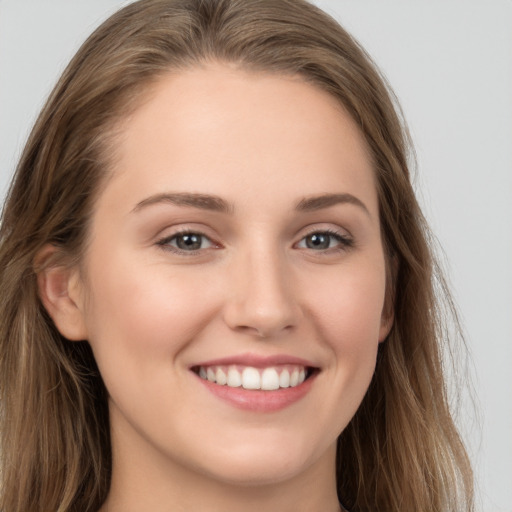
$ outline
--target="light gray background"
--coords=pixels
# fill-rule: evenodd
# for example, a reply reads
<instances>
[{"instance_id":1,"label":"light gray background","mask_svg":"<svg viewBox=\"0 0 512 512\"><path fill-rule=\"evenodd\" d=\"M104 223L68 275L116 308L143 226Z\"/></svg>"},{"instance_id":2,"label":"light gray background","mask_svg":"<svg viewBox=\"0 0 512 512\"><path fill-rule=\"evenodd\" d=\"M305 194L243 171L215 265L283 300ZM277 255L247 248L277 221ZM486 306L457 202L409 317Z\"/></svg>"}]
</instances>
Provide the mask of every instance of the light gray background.
<instances>
[{"instance_id":1,"label":"light gray background","mask_svg":"<svg viewBox=\"0 0 512 512\"><path fill-rule=\"evenodd\" d=\"M512 0L432 0L428 1L412 0L317 0L318 4L333 15L360 40L384 71L402 103L416 146L419 165L417 189L425 211L445 251L448 272L465 326L473 360L479 414L477 420L467 400L459 418L475 467L480 500L478 508L487 512L512 512L512 245ZM128 1L114 0L0 0L0 198L4 192L32 122L63 67L86 36L109 14Z\"/></svg>"}]
</instances>

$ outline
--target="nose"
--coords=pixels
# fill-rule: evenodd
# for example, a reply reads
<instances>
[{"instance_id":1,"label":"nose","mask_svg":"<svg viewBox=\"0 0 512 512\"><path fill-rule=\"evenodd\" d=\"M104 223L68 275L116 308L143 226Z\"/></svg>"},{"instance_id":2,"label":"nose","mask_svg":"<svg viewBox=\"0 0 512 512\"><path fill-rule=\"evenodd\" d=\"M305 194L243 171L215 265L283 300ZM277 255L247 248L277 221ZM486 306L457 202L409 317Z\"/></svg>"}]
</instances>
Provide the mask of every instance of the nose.
<instances>
[{"instance_id":1,"label":"nose","mask_svg":"<svg viewBox=\"0 0 512 512\"><path fill-rule=\"evenodd\" d=\"M293 277L285 257L280 257L270 251L258 251L245 256L231 268L232 274L228 278L230 283L228 297L224 309L224 320L231 329L261 338L277 337L294 329L297 325L301 316L301 311L294 288Z\"/></svg>"}]
</instances>

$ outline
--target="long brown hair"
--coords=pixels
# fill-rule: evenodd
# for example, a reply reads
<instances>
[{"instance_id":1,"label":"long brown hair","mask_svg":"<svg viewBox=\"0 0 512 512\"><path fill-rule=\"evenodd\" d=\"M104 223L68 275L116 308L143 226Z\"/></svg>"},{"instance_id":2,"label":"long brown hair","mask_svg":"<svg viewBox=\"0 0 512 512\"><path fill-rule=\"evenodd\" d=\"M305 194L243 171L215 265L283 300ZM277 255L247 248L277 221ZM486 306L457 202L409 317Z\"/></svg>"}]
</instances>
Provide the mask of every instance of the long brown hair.
<instances>
[{"instance_id":1,"label":"long brown hair","mask_svg":"<svg viewBox=\"0 0 512 512\"><path fill-rule=\"evenodd\" d=\"M335 96L355 119L372 152L379 198L382 232L388 260L387 309L394 314L394 327L380 348L374 378L356 415L338 439L337 476L339 498L354 511L473 511L471 467L449 410L441 353L445 337L445 312L453 309L432 255L429 232L412 190L407 157L411 148L395 99L363 48L329 16L302 0L140 0L119 11L94 32L71 61L40 114L23 153L3 211L0 235L0 451L1 461L0 508L3 512L96 511L109 493L111 462L107 394L87 342L69 342L60 335L38 299L35 257L46 243L60 248L61 260L49 264L77 263L87 241L88 221L115 152L116 126L136 108L149 83L165 73L212 61L228 62L244 69L298 76ZM438 307L444 294L448 308Z\"/></svg>"}]
</instances>

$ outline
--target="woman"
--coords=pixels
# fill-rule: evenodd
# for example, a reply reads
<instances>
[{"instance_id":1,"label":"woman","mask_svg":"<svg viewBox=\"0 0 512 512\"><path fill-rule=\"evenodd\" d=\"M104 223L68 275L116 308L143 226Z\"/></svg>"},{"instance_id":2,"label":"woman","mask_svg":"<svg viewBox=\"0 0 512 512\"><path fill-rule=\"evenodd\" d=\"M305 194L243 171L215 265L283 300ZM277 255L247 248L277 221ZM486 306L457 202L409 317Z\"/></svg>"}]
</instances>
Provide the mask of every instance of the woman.
<instances>
[{"instance_id":1,"label":"woman","mask_svg":"<svg viewBox=\"0 0 512 512\"><path fill-rule=\"evenodd\" d=\"M335 21L307 3L288 0L220 1L145 0L129 5L104 23L87 41L69 65L40 116L24 151L4 210L1 235L1 376L3 484L1 510L157 510L472 510L471 470L448 408L441 366L442 318L434 296L435 269L428 243L428 232L410 184L407 160L408 142L391 95L366 54Z\"/></svg>"}]
</instances>

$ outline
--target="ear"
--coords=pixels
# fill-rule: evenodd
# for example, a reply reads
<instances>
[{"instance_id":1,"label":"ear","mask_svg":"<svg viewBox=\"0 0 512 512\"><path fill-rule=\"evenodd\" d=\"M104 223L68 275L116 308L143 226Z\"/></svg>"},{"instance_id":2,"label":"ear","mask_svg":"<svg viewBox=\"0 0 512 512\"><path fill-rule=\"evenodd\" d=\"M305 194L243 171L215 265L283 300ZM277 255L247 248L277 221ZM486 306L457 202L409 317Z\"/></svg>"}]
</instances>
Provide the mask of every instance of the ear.
<instances>
[{"instance_id":1,"label":"ear","mask_svg":"<svg viewBox=\"0 0 512 512\"><path fill-rule=\"evenodd\" d=\"M44 306L60 333L69 340L77 341L87 339L87 332L84 317L83 302L83 289L78 269L74 267L69 267L63 263L59 249L51 245L46 245L37 255L34 261L37 274L39 296Z\"/></svg>"},{"instance_id":2,"label":"ear","mask_svg":"<svg viewBox=\"0 0 512 512\"><path fill-rule=\"evenodd\" d=\"M394 322L396 280L398 273L398 258L392 254L386 262L386 284L385 297L383 309L381 316L381 323L379 333L379 343L384 341L386 339L390 332Z\"/></svg>"},{"instance_id":3,"label":"ear","mask_svg":"<svg viewBox=\"0 0 512 512\"><path fill-rule=\"evenodd\" d=\"M393 311L384 311L381 317L381 324L379 332L379 343L383 342L387 337L393 325L394 321L394 315Z\"/></svg>"}]
</instances>

